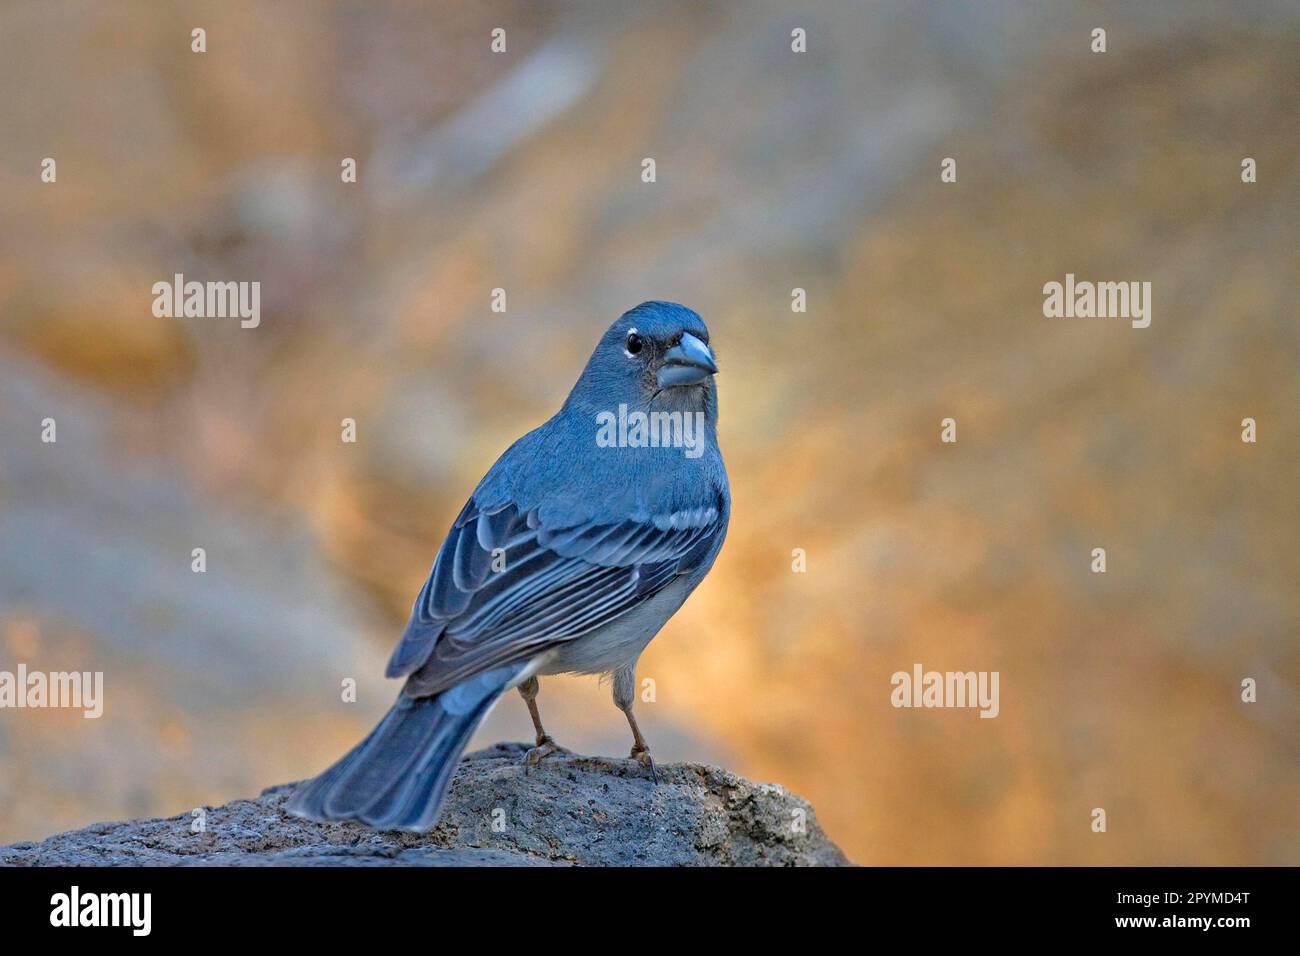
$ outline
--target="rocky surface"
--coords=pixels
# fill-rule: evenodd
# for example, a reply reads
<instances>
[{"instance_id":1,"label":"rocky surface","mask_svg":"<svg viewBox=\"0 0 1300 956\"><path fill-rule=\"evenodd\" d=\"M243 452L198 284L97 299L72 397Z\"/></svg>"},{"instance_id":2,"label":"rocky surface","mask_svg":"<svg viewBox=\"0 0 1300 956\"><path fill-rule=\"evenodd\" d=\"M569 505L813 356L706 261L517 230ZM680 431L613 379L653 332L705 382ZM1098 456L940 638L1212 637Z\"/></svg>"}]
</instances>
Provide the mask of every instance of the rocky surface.
<instances>
[{"instance_id":1,"label":"rocky surface","mask_svg":"<svg viewBox=\"0 0 1300 956\"><path fill-rule=\"evenodd\" d=\"M352 823L316 824L287 815L281 807L292 785L268 788L259 797L204 809L204 832L191 832L197 815L97 824L41 841L0 846L0 865L133 865L448 866L643 865L836 866L850 863L820 829L811 805L777 785L752 783L717 767L682 763L658 767L658 783L635 761L573 755L553 755L534 768L526 765L524 744L501 744L469 754L456 773L441 823L428 834L380 833Z\"/></svg>"}]
</instances>

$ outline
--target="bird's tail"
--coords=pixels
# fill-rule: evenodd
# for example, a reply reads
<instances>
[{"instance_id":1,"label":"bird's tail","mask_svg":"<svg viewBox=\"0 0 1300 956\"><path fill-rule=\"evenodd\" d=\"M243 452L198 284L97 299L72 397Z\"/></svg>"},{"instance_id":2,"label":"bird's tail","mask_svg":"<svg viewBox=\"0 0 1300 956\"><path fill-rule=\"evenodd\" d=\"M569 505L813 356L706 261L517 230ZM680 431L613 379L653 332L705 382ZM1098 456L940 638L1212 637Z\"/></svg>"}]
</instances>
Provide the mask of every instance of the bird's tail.
<instances>
[{"instance_id":1,"label":"bird's tail","mask_svg":"<svg viewBox=\"0 0 1300 956\"><path fill-rule=\"evenodd\" d=\"M523 668L515 665L488 671L433 696L416 698L402 694L381 722L354 749L319 776L298 786L284 808L291 814L316 820L357 820L377 829L426 831L436 824L451 777L473 732L494 703Z\"/></svg>"}]
</instances>

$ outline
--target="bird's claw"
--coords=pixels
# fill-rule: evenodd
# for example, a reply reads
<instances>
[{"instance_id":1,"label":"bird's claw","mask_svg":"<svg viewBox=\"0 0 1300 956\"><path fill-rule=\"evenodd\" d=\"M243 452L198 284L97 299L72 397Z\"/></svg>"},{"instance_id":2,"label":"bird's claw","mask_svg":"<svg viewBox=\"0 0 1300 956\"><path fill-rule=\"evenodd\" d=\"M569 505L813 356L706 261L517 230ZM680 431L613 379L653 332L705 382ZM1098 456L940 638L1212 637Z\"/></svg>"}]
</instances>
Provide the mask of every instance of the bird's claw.
<instances>
[{"instance_id":1,"label":"bird's claw","mask_svg":"<svg viewBox=\"0 0 1300 956\"><path fill-rule=\"evenodd\" d=\"M537 738L537 745L526 752L525 759L529 768L538 766L543 759L554 754L570 754L571 751L559 746L548 734Z\"/></svg>"},{"instance_id":2,"label":"bird's claw","mask_svg":"<svg viewBox=\"0 0 1300 956\"><path fill-rule=\"evenodd\" d=\"M634 747L630 753L630 757L649 769L654 783L658 784L659 780L656 766L648 749L641 749Z\"/></svg>"}]
</instances>

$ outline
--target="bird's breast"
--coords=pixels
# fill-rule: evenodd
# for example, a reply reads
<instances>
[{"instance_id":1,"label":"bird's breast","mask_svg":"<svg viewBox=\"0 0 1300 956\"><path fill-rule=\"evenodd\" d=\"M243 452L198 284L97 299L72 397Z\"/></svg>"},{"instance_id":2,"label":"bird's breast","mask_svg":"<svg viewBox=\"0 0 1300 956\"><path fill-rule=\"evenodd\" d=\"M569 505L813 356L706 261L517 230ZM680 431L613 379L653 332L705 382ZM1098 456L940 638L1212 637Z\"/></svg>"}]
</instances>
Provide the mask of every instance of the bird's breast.
<instances>
[{"instance_id":1,"label":"bird's breast","mask_svg":"<svg viewBox=\"0 0 1300 956\"><path fill-rule=\"evenodd\" d=\"M682 575L662 590L632 610L592 632L557 646L554 655L538 671L542 674L578 673L583 674L608 673L634 663L649 642L680 607L693 589L696 582Z\"/></svg>"}]
</instances>

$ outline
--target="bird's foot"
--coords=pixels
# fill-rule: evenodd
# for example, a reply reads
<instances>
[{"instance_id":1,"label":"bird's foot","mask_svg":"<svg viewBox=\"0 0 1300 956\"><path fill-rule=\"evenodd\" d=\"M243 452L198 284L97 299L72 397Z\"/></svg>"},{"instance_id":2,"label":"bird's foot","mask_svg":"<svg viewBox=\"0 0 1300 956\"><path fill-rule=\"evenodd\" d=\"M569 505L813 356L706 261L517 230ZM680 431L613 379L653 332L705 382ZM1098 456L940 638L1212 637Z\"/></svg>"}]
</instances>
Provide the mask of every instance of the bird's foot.
<instances>
[{"instance_id":1,"label":"bird's foot","mask_svg":"<svg viewBox=\"0 0 1300 956\"><path fill-rule=\"evenodd\" d=\"M556 754L568 755L572 752L556 744L554 740L548 734L537 737L536 746L528 751L525 756L525 760L528 767L536 767L544 758Z\"/></svg>"},{"instance_id":2,"label":"bird's foot","mask_svg":"<svg viewBox=\"0 0 1300 956\"><path fill-rule=\"evenodd\" d=\"M657 784L659 780L655 764L648 748L639 748L634 746L630 753L630 757L640 763L650 771L653 781Z\"/></svg>"}]
</instances>

